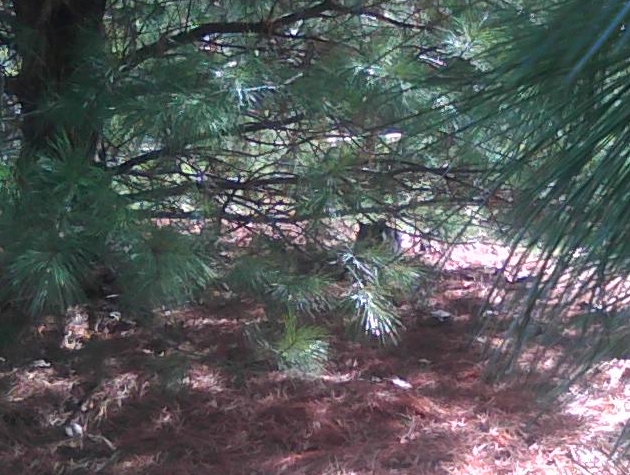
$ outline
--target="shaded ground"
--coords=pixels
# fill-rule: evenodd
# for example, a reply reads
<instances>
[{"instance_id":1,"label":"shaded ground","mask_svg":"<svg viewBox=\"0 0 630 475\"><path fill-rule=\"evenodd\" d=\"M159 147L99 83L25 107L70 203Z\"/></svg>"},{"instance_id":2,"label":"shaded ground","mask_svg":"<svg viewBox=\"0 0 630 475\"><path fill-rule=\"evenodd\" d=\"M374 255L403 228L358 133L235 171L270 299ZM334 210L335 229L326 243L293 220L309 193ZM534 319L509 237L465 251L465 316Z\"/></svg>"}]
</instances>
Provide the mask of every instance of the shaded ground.
<instances>
[{"instance_id":1,"label":"shaded ground","mask_svg":"<svg viewBox=\"0 0 630 475\"><path fill-rule=\"evenodd\" d=\"M588 392L576 392L576 403L535 419L539 411L533 391L521 387L493 386L484 382L482 358L468 336L488 284L485 269L474 270L453 266L443 275L432 300L402 307L407 328L400 346L390 348L354 343L338 335L332 341L332 358L326 376L305 380L272 370L256 361L243 338L243 326L261 317L261 309L248 302L232 302L215 308L194 308L165 316L158 326L127 325L116 319L104 323L83 348L77 345L59 349L58 336L50 327L23 338L39 340L36 354L22 346L5 353L0 376L0 461L2 473L57 474L309 474L313 475L422 474L545 474L629 473L605 458L599 450L607 447L630 411L625 366L617 361L604 366ZM429 317L433 310L443 310L455 316L446 324Z\"/></svg>"}]
</instances>

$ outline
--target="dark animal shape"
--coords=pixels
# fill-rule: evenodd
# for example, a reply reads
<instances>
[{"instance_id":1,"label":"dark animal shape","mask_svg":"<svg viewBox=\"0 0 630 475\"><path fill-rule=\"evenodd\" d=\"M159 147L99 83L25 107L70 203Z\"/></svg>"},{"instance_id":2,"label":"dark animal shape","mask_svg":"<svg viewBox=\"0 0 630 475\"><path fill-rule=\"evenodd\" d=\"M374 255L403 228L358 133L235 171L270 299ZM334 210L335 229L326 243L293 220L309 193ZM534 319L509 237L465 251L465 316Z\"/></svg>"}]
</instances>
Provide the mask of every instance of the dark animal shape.
<instances>
[{"instance_id":1,"label":"dark animal shape","mask_svg":"<svg viewBox=\"0 0 630 475\"><path fill-rule=\"evenodd\" d=\"M387 225L386 220L378 220L380 221L369 223L359 223L359 231L356 238L355 250L359 251L365 249L379 249L396 254L400 254L402 241L401 234L395 229Z\"/></svg>"}]
</instances>

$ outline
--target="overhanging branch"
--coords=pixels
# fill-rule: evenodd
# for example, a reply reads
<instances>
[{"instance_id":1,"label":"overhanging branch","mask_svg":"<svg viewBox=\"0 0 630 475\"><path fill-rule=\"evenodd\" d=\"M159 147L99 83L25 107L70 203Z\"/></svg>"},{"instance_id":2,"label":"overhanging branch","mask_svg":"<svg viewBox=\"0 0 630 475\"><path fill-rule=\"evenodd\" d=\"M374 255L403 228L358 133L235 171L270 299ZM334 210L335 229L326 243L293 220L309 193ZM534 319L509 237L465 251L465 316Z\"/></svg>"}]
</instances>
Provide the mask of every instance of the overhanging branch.
<instances>
[{"instance_id":1,"label":"overhanging branch","mask_svg":"<svg viewBox=\"0 0 630 475\"><path fill-rule=\"evenodd\" d=\"M144 153L135 157L131 158L123 163L108 169L115 175L121 175L128 172L133 168L167 156L171 153L164 148ZM250 133L268 129L273 129L297 123L304 118L303 114L297 114L291 117L273 120L266 120L259 122L250 122L239 125L237 129L237 133Z\"/></svg>"},{"instance_id":2,"label":"overhanging branch","mask_svg":"<svg viewBox=\"0 0 630 475\"><path fill-rule=\"evenodd\" d=\"M325 0L316 5L281 17L275 20L270 19L257 22L216 22L206 23L195 28L168 36L164 36L155 42L138 49L127 61L127 67L131 68L151 58L160 56L174 48L193 41L208 35L232 33L233 34L273 34L277 28L313 18L321 17L327 11L334 11L343 12L343 10L330 0Z\"/></svg>"}]
</instances>

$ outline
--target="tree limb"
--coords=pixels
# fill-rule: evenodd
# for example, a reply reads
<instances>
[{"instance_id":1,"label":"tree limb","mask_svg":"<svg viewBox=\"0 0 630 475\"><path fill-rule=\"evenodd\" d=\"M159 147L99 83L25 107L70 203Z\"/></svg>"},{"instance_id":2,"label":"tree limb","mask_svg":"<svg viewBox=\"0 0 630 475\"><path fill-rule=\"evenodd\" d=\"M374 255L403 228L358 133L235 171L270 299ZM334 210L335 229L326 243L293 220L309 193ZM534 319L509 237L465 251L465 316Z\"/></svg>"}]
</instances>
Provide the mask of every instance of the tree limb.
<instances>
[{"instance_id":1,"label":"tree limb","mask_svg":"<svg viewBox=\"0 0 630 475\"><path fill-rule=\"evenodd\" d=\"M144 153L135 157L131 158L123 163L108 169L115 175L121 175L128 172L133 168L163 157L167 156L170 152L165 149L159 149ZM267 120L260 122L250 122L242 124L237 128L237 133L250 133L268 129L272 129L300 122L304 118L302 114L297 114L287 118L272 120Z\"/></svg>"},{"instance_id":2,"label":"tree limb","mask_svg":"<svg viewBox=\"0 0 630 475\"><path fill-rule=\"evenodd\" d=\"M231 33L242 33L273 34L278 27L289 25L296 22L319 17L327 11L343 11L335 3L329 0L325 0L316 5L281 17L275 20L271 19L257 22L213 22L204 24L197 27L168 36L164 36L155 42L138 49L127 61L127 67L132 68L151 58L160 56L169 50L207 35Z\"/></svg>"}]
</instances>

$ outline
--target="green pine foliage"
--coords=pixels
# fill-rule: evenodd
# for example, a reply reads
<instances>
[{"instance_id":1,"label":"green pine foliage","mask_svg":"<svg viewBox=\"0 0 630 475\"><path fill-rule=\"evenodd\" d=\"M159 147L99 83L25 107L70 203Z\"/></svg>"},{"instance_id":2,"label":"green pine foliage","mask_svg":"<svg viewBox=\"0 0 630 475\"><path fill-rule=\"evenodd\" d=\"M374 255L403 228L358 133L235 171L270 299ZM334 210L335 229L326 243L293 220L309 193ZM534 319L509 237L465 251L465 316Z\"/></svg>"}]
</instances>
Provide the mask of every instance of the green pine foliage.
<instances>
[{"instance_id":1,"label":"green pine foliage","mask_svg":"<svg viewBox=\"0 0 630 475\"><path fill-rule=\"evenodd\" d=\"M485 63L472 60L488 32L483 26L489 3L463 9L460 2L431 2L421 5L400 1L354 2L259 1L104 2L63 1L35 22L28 12L40 6L33 0L11 4L11 14L2 17L0 60L6 79L2 159L0 172L6 196L0 217L1 269L4 301L36 314L85 301L96 268L105 265L113 271L123 305L144 310L196 301L207 285L224 283L240 297L252 298L264 305L273 328L271 344L289 367L300 362L292 348L300 348L316 360L325 353L323 343L300 346L295 339L320 341L319 319L345 307L349 322L382 341L397 340L401 327L394 303L418 278L403 260L377 254L343 257L354 246L351 226L359 221L385 219L406 231L439 239L458 234L460 208L477 204L489 160L483 133L463 132L461 140L454 133L467 125L453 104L470 88L452 87L445 65L456 68L459 82L473 77ZM55 19L64 16L76 24L67 27L77 34L61 35ZM239 233L257 236L251 243L236 244Z\"/></svg>"},{"instance_id":2,"label":"green pine foliage","mask_svg":"<svg viewBox=\"0 0 630 475\"><path fill-rule=\"evenodd\" d=\"M379 246L362 248L358 246L360 252L346 252L342 254L342 260L351 283L350 289L344 297L343 304L351 316L350 320L352 325L364 335L375 338L384 343L398 343L400 336L400 332L403 328L395 306L396 302L407 298L420 287L422 280L422 274L415 268L406 263L398 256L392 254L391 250Z\"/></svg>"},{"instance_id":3,"label":"green pine foliage","mask_svg":"<svg viewBox=\"0 0 630 475\"><path fill-rule=\"evenodd\" d=\"M329 351L328 336L324 330L316 326L310 325L299 325L296 316L288 313L284 320L283 333L275 345L274 351L280 370L292 370L310 374L322 373L325 369Z\"/></svg>"},{"instance_id":4,"label":"green pine foliage","mask_svg":"<svg viewBox=\"0 0 630 475\"><path fill-rule=\"evenodd\" d=\"M132 308L151 310L159 305L174 306L193 301L198 293L207 288L217 277L210 258L202 253L194 239L169 228L156 228L146 223L143 229L134 234L125 233L114 238L117 245L113 262L120 261L118 283L123 290L123 303Z\"/></svg>"},{"instance_id":5,"label":"green pine foliage","mask_svg":"<svg viewBox=\"0 0 630 475\"><path fill-rule=\"evenodd\" d=\"M326 368L329 352L328 334L321 326L300 322L304 319L291 313L277 314L269 312L269 316L275 321L250 324L244 332L258 357L259 361L272 363L276 369L290 372L305 376L311 376L321 374Z\"/></svg>"},{"instance_id":6,"label":"green pine foliage","mask_svg":"<svg viewBox=\"0 0 630 475\"><path fill-rule=\"evenodd\" d=\"M514 206L497 215L516 249L523 248L540 263L532 273L529 287L514 300L503 305L512 320L504 344L499 347L488 346L492 364L488 371L495 376L513 375L526 368L529 374L542 371L551 376L555 388L547 397L564 397L572 385L602 361L627 357L627 342L629 337L626 281L630 273L630 250L627 237L629 180L628 169L629 122L627 109L629 33L630 8L626 1L591 2L579 0L564 0L536 7L535 2L524 11L502 9L498 15L504 20L505 34L483 54L489 66L487 73L478 79L476 92L461 109L469 115L471 128L481 131L495 130L495 138L487 143L489 150L501 158L490 177L493 190L508 187L514 191ZM561 358L552 357L559 346L567 353ZM497 329L488 321L491 332Z\"/></svg>"},{"instance_id":7,"label":"green pine foliage","mask_svg":"<svg viewBox=\"0 0 630 475\"><path fill-rule=\"evenodd\" d=\"M16 302L33 316L48 311L64 312L67 307L86 300L84 289L98 259L104 252L109 231L107 227L117 213L119 198L109 190L107 173L86 163L83 151L72 150L67 140L61 140L51 150L54 155L40 157L26 173L30 187L18 189L6 186L0 219L3 272L3 295L6 300Z\"/></svg>"}]
</instances>

